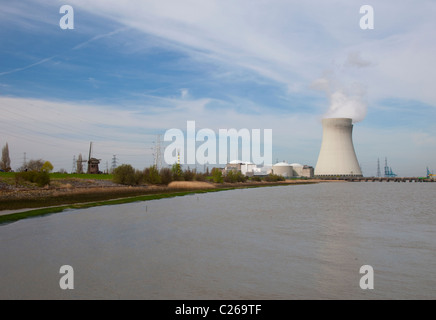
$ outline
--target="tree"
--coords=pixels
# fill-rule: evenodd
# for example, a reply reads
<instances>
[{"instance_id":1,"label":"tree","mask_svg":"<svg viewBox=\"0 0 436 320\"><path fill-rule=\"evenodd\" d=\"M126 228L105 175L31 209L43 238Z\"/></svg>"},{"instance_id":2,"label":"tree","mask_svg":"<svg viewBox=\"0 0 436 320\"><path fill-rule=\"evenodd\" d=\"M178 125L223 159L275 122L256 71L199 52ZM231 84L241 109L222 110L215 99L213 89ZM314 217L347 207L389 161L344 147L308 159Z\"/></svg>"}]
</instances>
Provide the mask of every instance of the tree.
<instances>
[{"instance_id":1,"label":"tree","mask_svg":"<svg viewBox=\"0 0 436 320\"><path fill-rule=\"evenodd\" d=\"M171 172L172 170L173 179L174 181L178 181L183 180L182 172L181 167L182 166L178 163L175 163L172 167Z\"/></svg>"},{"instance_id":2,"label":"tree","mask_svg":"<svg viewBox=\"0 0 436 320\"><path fill-rule=\"evenodd\" d=\"M37 159L39 160L29 160L27 163L27 168L25 168L29 171L41 171L45 162L41 159Z\"/></svg>"},{"instance_id":3,"label":"tree","mask_svg":"<svg viewBox=\"0 0 436 320\"><path fill-rule=\"evenodd\" d=\"M172 182L172 172L170 168L161 168L160 172L159 172L161 183L167 185L171 182Z\"/></svg>"},{"instance_id":4,"label":"tree","mask_svg":"<svg viewBox=\"0 0 436 320\"><path fill-rule=\"evenodd\" d=\"M211 172L212 178L215 183L222 183L223 181L222 170L218 168L213 168Z\"/></svg>"},{"instance_id":5,"label":"tree","mask_svg":"<svg viewBox=\"0 0 436 320\"><path fill-rule=\"evenodd\" d=\"M6 143L2 150L2 157L0 163L0 169L6 172L11 171L11 160L10 162L9 152L8 143Z\"/></svg>"},{"instance_id":6,"label":"tree","mask_svg":"<svg viewBox=\"0 0 436 320\"><path fill-rule=\"evenodd\" d=\"M152 184L160 184L161 182L161 178L157 169L156 166L150 166L150 167L145 169L144 172L145 183L146 182Z\"/></svg>"},{"instance_id":7,"label":"tree","mask_svg":"<svg viewBox=\"0 0 436 320\"><path fill-rule=\"evenodd\" d=\"M53 166L49 161L46 161L43 165L41 169L41 171L43 171L49 173L53 170L54 167Z\"/></svg>"},{"instance_id":8,"label":"tree","mask_svg":"<svg viewBox=\"0 0 436 320\"><path fill-rule=\"evenodd\" d=\"M191 170L190 170L189 166L188 169L183 172L183 179L186 181L193 181L195 177L195 172Z\"/></svg>"},{"instance_id":9,"label":"tree","mask_svg":"<svg viewBox=\"0 0 436 320\"><path fill-rule=\"evenodd\" d=\"M233 183L240 182L245 182L247 179L247 177L243 175L240 171L235 171L231 170L227 172L227 173L223 178L225 182Z\"/></svg>"},{"instance_id":10,"label":"tree","mask_svg":"<svg viewBox=\"0 0 436 320\"><path fill-rule=\"evenodd\" d=\"M79 154L77 162L77 167L76 171L78 174L82 174L83 172L83 163L82 156L83 155Z\"/></svg>"},{"instance_id":11,"label":"tree","mask_svg":"<svg viewBox=\"0 0 436 320\"><path fill-rule=\"evenodd\" d=\"M126 185L137 185L139 181L137 180L138 176L135 170L131 165L127 164L122 164L122 165L114 169L113 174L113 181L116 183Z\"/></svg>"}]
</instances>

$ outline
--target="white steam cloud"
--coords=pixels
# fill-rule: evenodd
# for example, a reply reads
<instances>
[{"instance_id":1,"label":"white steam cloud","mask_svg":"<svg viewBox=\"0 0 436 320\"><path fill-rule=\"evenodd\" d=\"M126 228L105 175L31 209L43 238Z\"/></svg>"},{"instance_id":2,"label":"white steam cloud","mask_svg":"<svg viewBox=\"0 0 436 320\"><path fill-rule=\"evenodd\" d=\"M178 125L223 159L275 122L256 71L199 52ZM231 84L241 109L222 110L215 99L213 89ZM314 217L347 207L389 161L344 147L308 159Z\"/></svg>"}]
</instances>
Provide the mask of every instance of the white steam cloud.
<instances>
[{"instance_id":1,"label":"white steam cloud","mask_svg":"<svg viewBox=\"0 0 436 320\"><path fill-rule=\"evenodd\" d=\"M347 92L343 89L340 89L330 94L330 104L329 109L324 116L326 118L352 118L353 123L362 121L366 117L367 111L367 105L365 101L363 93L354 94Z\"/></svg>"},{"instance_id":2,"label":"white steam cloud","mask_svg":"<svg viewBox=\"0 0 436 320\"><path fill-rule=\"evenodd\" d=\"M354 123L362 121L366 117L367 111L366 91L364 86L357 82L353 82L347 86L334 79L332 73L316 80L312 84L312 88L324 92L329 100L329 110L324 114L323 118L351 118ZM359 54L354 53L350 53L345 64L344 63L342 71L346 71L347 68L357 67L362 68L370 65L370 63L362 59Z\"/></svg>"}]
</instances>

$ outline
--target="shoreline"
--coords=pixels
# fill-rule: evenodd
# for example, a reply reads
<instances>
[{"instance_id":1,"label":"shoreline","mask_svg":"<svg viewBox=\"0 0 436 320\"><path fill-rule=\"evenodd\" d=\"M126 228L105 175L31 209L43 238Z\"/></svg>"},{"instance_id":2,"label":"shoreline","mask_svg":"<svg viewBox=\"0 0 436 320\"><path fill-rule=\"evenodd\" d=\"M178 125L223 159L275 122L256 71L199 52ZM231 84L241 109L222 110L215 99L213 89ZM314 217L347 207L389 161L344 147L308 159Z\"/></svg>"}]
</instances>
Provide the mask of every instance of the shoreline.
<instances>
[{"instance_id":1,"label":"shoreline","mask_svg":"<svg viewBox=\"0 0 436 320\"><path fill-rule=\"evenodd\" d=\"M120 204L161 199L203 193L225 191L238 189L264 187L315 184L321 182L330 182L326 180L314 180L290 180L275 182L263 182L225 183L219 184L203 182L199 183L195 181L191 182L180 181L168 186L146 186L134 187L128 186L120 187L90 188L87 190L69 190L63 192L59 190L52 190L51 196L44 195L40 198L17 198L12 201L21 206L21 208L0 210L0 225L4 223L9 223L23 219L61 212L70 209L82 209L99 206ZM28 207L29 205L53 201L62 201L55 205L43 206L34 206ZM117 193L114 194L114 189L119 192L124 191L125 196L121 196ZM94 199L90 201L84 201L90 198ZM29 195L24 192L24 196ZM4 195L4 191L0 195Z\"/></svg>"}]
</instances>

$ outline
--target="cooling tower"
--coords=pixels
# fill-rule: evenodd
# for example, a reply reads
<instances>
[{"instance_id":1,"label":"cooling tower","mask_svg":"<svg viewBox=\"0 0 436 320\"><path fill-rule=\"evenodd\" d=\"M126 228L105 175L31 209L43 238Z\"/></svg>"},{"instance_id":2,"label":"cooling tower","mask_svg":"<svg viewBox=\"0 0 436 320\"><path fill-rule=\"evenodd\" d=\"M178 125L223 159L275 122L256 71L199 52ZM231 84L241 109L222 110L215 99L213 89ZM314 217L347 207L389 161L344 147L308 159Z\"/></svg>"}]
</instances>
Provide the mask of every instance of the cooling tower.
<instances>
[{"instance_id":1,"label":"cooling tower","mask_svg":"<svg viewBox=\"0 0 436 320\"><path fill-rule=\"evenodd\" d=\"M355 152L352 139L352 130L353 128L352 119L348 118L327 118L322 120L323 130L323 136L322 143L315 171L315 176L362 176L362 174Z\"/></svg>"}]
</instances>

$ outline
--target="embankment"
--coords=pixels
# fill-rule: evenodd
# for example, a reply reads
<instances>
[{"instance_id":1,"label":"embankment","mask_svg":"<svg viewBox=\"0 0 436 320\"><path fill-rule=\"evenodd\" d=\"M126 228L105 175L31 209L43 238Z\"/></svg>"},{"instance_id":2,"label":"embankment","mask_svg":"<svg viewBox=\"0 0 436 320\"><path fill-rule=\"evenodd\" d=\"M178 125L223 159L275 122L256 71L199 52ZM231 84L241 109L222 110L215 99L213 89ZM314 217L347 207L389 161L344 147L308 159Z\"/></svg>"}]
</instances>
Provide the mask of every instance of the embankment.
<instances>
[{"instance_id":1,"label":"embankment","mask_svg":"<svg viewBox=\"0 0 436 320\"><path fill-rule=\"evenodd\" d=\"M171 183L167 186L155 186L155 185L131 187L127 186L106 186L81 188L77 187L73 188L70 187L66 188L27 190L9 190L0 192L0 223L11 222L30 217L61 212L67 209L78 209L96 206L109 205L166 198L198 193L212 192L242 188L247 188L301 184L317 183L317 180L287 180L289 181L271 182L259 182L229 183L217 184L206 182L198 182L176 181ZM15 213L10 213L12 209Z\"/></svg>"}]
</instances>

